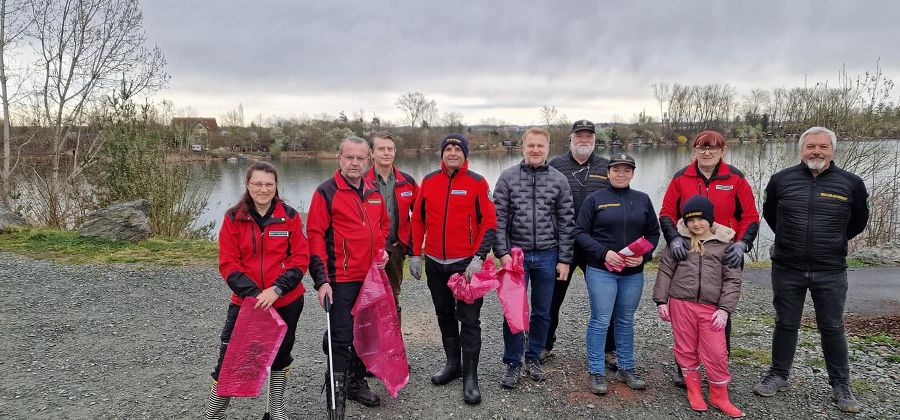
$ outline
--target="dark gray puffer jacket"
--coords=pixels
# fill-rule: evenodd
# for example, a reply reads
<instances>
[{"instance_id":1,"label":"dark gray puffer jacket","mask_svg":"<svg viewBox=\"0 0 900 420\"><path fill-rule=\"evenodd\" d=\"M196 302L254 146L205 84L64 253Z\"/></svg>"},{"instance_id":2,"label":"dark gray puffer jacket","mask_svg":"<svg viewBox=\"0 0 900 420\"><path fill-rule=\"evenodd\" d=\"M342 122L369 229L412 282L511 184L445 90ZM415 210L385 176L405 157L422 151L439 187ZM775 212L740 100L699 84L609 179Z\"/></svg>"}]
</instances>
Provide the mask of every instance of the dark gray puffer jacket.
<instances>
[{"instance_id":1,"label":"dark gray puffer jacket","mask_svg":"<svg viewBox=\"0 0 900 420\"><path fill-rule=\"evenodd\" d=\"M574 238L572 234L575 214L571 190L565 175L547 164L537 167L527 166L524 162L503 171L498 179L494 193L494 202L497 213L497 236L493 248L494 255L499 258L509 253L511 247L520 247L525 251L532 251L558 248L558 262L570 264L572 260Z\"/></svg>"}]
</instances>

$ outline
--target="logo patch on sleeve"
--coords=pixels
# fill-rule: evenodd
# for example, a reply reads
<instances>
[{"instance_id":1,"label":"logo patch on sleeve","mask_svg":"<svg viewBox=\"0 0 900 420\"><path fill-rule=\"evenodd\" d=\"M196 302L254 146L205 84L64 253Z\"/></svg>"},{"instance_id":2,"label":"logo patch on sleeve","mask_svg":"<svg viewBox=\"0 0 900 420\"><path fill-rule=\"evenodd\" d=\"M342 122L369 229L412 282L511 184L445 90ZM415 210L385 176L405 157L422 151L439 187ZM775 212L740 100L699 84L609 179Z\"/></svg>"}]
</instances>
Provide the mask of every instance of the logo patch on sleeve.
<instances>
[{"instance_id":1,"label":"logo patch on sleeve","mask_svg":"<svg viewBox=\"0 0 900 420\"><path fill-rule=\"evenodd\" d=\"M715 188L717 190L721 190L726 191L731 190L735 187L732 185L716 185Z\"/></svg>"},{"instance_id":2,"label":"logo patch on sleeve","mask_svg":"<svg viewBox=\"0 0 900 420\"><path fill-rule=\"evenodd\" d=\"M451 193L451 195L467 195L467 190L452 190Z\"/></svg>"},{"instance_id":3,"label":"logo patch on sleeve","mask_svg":"<svg viewBox=\"0 0 900 420\"><path fill-rule=\"evenodd\" d=\"M414 194L410 191L404 191L399 195L402 197L410 197Z\"/></svg>"},{"instance_id":4,"label":"logo patch on sleeve","mask_svg":"<svg viewBox=\"0 0 900 420\"><path fill-rule=\"evenodd\" d=\"M608 203L606 204L601 204L597 206L597 209L603 209L611 207L617 207L621 206L621 203Z\"/></svg>"},{"instance_id":5,"label":"logo patch on sleeve","mask_svg":"<svg viewBox=\"0 0 900 420\"><path fill-rule=\"evenodd\" d=\"M289 232L287 231L270 231L269 234L270 237L287 237L289 236Z\"/></svg>"}]
</instances>

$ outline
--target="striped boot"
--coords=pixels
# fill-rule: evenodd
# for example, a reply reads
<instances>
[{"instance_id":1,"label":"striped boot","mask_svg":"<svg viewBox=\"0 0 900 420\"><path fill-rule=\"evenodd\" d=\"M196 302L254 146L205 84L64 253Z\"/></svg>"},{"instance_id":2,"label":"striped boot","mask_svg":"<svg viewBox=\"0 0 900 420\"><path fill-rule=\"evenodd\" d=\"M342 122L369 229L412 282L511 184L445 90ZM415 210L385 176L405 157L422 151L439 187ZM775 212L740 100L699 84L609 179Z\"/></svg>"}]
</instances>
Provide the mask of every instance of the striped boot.
<instances>
[{"instance_id":1,"label":"striped boot","mask_svg":"<svg viewBox=\"0 0 900 420\"><path fill-rule=\"evenodd\" d=\"M205 411L205 420L215 420L224 419L226 409L230 401L230 397L221 397L217 396L217 381L213 381L210 391Z\"/></svg>"},{"instance_id":2,"label":"striped boot","mask_svg":"<svg viewBox=\"0 0 900 420\"><path fill-rule=\"evenodd\" d=\"M271 371L269 381L269 392L267 412L272 420L287 420L287 416L285 411L284 396L290 365L282 370Z\"/></svg>"}]
</instances>

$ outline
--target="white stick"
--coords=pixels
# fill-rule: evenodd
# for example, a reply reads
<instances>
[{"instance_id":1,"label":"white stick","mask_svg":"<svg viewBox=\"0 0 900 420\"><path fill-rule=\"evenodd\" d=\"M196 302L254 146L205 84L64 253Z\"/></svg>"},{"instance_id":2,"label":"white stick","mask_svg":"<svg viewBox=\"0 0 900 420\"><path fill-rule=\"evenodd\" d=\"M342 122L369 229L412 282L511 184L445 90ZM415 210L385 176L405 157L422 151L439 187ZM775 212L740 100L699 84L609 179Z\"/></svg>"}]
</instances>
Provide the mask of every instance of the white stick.
<instances>
[{"instance_id":1,"label":"white stick","mask_svg":"<svg viewBox=\"0 0 900 420\"><path fill-rule=\"evenodd\" d=\"M326 311L327 328L328 344L328 354L329 370L330 378L331 406L332 410L335 410L335 397L334 386L335 382L333 366L331 330L330 321L330 312Z\"/></svg>"}]
</instances>

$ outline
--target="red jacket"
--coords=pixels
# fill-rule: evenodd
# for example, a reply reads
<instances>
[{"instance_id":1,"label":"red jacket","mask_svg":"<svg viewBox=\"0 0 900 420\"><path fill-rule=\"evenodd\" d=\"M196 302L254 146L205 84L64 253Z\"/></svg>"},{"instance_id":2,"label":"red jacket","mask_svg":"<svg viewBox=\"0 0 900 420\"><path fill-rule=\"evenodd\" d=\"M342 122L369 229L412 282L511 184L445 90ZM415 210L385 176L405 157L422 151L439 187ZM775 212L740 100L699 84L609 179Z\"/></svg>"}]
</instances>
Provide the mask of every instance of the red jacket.
<instances>
[{"instance_id":1,"label":"red jacket","mask_svg":"<svg viewBox=\"0 0 900 420\"><path fill-rule=\"evenodd\" d=\"M395 180L394 189L394 204L398 217L397 240L404 244L408 250L412 242L411 215L419 189L414 178L410 175L399 170L394 166L393 168ZM373 165L367 172L365 177L375 188L380 188L376 178L376 173ZM388 238L389 242L395 238Z\"/></svg>"},{"instance_id":2,"label":"red jacket","mask_svg":"<svg viewBox=\"0 0 900 420\"><path fill-rule=\"evenodd\" d=\"M271 214L262 231L257 223L245 208L226 214L219 235L219 272L232 290L231 302L240 305L244 297L255 296L263 290L276 285L282 289L283 294L275 302L274 307L282 307L291 303L304 293L305 289L300 281L309 264L309 249L307 239L303 232L303 224L299 213L278 199Z\"/></svg>"},{"instance_id":3,"label":"red jacket","mask_svg":"<svg viewBox=\"0 0 900 420\"><path fill-rule=\"evenodd\" d=\"M678 233L676 228L677 222L681 215L681 207L686 200L696 195L706 196L714 204L714 221L736 231L734 240L743 240L751 248L759 230L759 218L752 190L742 172L720 160L711 178L707 180L698 172L696 159L691 164L677 172L670 182L665 194L660 212L660 225L667 241L671 241Z\"/></svg>"},{"instance_id":4,"label":"red jacket","mask_svg":"<svg viewBox=\"0 0 900 420\"><path fill-rule=\"evenodd\" d=\"M496 234L496 217L495 208L491 198L487 181L479 174L468 170L468 161L452 175L448 175L443 163L440 170L434 171L423 178L413 214L412 225L413 245L412 254L418 256L422 254L422 245L424 241L424 253L441 259L464 258L476 255L484 259L490 250Z\"/></svg>"},{"instance_id":5,"label":"red jacket","mask_svg":"<svg viewBox=\"0 0 900 420\"><path fill-rule=\"evenodd\" d=\"M313 195L309 212L307 229L310 245L310 273L314 280L316 289L326 282L363 282L375 257L380 258L382 252L385 248L390 225L383 198L373 185L362 178L363 197L361 201L358 193L350 187L338 169L333 177L319 185Z\"/></svg>"}]
</instances>

